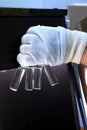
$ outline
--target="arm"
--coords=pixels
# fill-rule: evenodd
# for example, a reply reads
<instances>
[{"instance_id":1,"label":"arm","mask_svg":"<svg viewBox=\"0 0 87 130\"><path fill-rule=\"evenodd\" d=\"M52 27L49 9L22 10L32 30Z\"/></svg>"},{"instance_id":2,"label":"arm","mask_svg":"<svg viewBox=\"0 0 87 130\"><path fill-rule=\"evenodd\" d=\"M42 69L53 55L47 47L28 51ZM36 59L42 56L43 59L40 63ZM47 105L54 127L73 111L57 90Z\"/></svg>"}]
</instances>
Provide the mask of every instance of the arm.
<instances>
[{"instance_id":1,"label":"arm","mask_svg":"<svg viewBox=\"0 0 87 130\"><path fill-rule=\"evenodd\" d=\"M86 47L84 52L82 56L80 64L85 65L83 66L87 66L87 47Z\"/></svg>"}]
</instances>

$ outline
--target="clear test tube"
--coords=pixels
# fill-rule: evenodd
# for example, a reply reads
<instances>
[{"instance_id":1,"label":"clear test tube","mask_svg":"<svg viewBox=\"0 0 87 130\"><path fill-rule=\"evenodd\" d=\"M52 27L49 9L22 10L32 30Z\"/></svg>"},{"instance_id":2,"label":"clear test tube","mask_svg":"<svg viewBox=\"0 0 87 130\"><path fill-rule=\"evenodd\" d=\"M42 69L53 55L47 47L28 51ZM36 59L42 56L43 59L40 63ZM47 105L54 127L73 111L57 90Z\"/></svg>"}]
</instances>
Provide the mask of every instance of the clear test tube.
<instances>
[{"instance_id":1,"label":"clear test tube","mask_svg":"<svg viewBox=\"0 0 87 130\"><path fill-rule=\"evenodd\" d=\"M34 66L34 89L39 90L41 89L41 83L42 79L41 81L42 77L42 68L44 67L40 66L36 66L35 68Z\"/></svg>"},{"instance_id":2,"label":"clear test tube","mask_svg":"<svg viewBox=\"0 0 87 130\"><path fill-rule=\"evenodd\" d=\"M18 67L12 80L10 85L10 89L14 91L17 91L21 81L22 81L23 76L25 71L24 68L20 67Z\"/></svg>"},{"instance_id":3,"label":"clear test tube","mask_svg":"<svg viewBox=\"0 0 87 130\"><path fill-rule=\"evenodd\" d=\"M47 78L51 86L56 86L54 85L58 84L58 81L56 77L52 71L50 66L49 65L45 65L47 66L44 66L44 70Z\"/></svg>"},{"instance_id":4,"label":"clear test tube","mask_svg":"<svg viewBox=\"0 0 87 130\"><path fill-rule=\"evenodd\" d=\"M32 91L34 87L34 78L33 80L34 72L34 67L26 67L25 70L25 90L28 91Z\"/></svg>"}]
</instances>

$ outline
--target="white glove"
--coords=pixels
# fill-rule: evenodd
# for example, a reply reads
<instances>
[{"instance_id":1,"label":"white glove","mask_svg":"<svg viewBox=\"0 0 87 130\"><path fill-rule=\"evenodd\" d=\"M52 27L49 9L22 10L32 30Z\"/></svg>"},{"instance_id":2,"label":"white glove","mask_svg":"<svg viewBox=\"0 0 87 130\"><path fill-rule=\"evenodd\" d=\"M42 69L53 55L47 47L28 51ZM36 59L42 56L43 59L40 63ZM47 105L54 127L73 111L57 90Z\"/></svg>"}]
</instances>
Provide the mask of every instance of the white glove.
<instances>
[{"instance_id":1,"label":"white glove","mask_svg":"<svg viewBox=\"0 0 87 130\"><path fill-rule=\"evenodd\" d=\"M65 63L73 62L79 64L81 60L83 53L87 45L87 33L82 32L78 31L72 31L59 26L57 27L39 26L35 26L30 28L29 28L26 33L26 34L22 36L21 43L22 43L20 47L20 52L17 57L17 59L18 63L22 66L28 66L43 65L47 65L54 66L59 65Z\"/></svg>"},{"instance_id":2,"label":"white glove","mask_svg":"<svg viewBox=\"0 0 87 130\"><path fill-rule=\"evenodd\" d=\"M20 52L17 57L17 59L18 63L22 66L28 66L43 65L47 65L54 66L59 65L63 63L64 63L66 48L66 43L65 38L66 32L64 28L60 27L56 27L40 26L34 26L36 27L32 27L27 30L26 34L23 35L21 41L22 44L20 46Z\"/></svg>"}]
</instances>

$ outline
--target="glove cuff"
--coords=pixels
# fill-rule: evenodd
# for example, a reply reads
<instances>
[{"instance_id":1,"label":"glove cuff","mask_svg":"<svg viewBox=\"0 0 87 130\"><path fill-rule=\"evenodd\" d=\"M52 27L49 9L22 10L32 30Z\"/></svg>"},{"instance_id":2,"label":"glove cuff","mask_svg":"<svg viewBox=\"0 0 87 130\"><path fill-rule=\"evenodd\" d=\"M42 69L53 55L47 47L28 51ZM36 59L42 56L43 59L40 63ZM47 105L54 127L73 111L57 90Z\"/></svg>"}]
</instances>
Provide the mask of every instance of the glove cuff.
<instances>
[{"instance_id":1,"label":"glove cuff","mask_svg":"<svg viewBox=\"0 0 87 130\"><path fill-rule=\"evenodd\" d=\"M80 64L82 56L87 45L87 34L83 32L77 31L75 31L67 30L66 35L66 53L64 62L67 63L71 62L75 63Z\"/></svg>"}]
</instances>

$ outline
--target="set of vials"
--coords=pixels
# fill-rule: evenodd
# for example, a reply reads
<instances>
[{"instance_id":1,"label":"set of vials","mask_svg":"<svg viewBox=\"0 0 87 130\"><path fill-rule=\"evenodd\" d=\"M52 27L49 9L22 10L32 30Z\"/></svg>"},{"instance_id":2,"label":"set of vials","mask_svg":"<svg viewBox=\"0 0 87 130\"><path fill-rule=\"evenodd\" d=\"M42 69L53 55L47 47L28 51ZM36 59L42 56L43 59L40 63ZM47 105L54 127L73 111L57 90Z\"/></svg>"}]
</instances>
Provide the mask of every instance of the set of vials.
<instances>
[{"instance_id":1,"label":"set of vials","mask_svg":"<svg viewBox=\"0 0 87 130\"><path fill-rule=\"evenodd\" d=\"M48 65L44 66L36 66L22 67L18 67L12 80L10 85L10 89L14 91L17 91L19 87L24 75L25 75L25 90L28 91L33 91L35 88L35 90L39 90L41 89L42 79L42 72L44 71L49 82L51 86L56 86L54 85L58 84L57 78L56 77L51 69L52 68Z\"/></svg>"}]
</instances>

